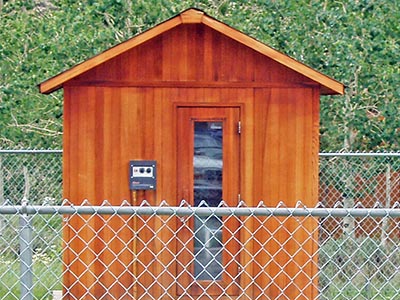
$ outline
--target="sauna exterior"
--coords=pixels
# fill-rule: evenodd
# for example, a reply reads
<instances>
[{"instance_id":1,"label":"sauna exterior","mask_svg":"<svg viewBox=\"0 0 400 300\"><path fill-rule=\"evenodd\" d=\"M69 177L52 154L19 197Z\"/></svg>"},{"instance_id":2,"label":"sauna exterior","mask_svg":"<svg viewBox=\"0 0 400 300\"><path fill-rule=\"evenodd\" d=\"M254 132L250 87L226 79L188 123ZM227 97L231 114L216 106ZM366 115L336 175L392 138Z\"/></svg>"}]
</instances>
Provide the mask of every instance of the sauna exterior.
<instances>
[{"instance_id":1,"label":"sauna exterior","mask_svg":"<svg viewBox=\"0 0 400 300\"><path fill-rule=\"evenodd\" d=\"M189 9L149 30L41 83L39 92L47 94L59 89L64 90L63 196L74 204L80 204L86 198L94 205L100 205L106 198L112 205L120 205L124 199L137 206L144 198L152 205L159 205L164 199L172 206L178 206L183 198L195 207L203 190L195 186L215 186L215 196L236 207L240 199L253 207L262 199L267 206L276 206L281 200L293 207L299 199L310 208L318 202L319 104L321 95L344 94L344 88L342 84L236 30L196 9ZM79 230L85 226L84 220L71 218L64 232L64 239L72 241L64 256L64 261L69 267L64 276L64 285L69 287L63 299L83 298L88 288L103 299L129 299L124 288L132 285L137 267L126 273L117 262L107 262L107 251L96 257L96 242L88 244L92 249L85 249L82 241L96 240L94 231ZM294 258L295 262L287 265L288 273L301 268L308 276L298 276L289 284L284 274L275 276L273 285L269 276L257 275L254 287L247 289L249 297L260 299L317 299L317 290L310 283L309 275L315 281L316 265L308 262L309 255L316 251L317 244L308 241ZM154 161L158 179L152 189L131 190L129 178L130 161ZM103 242L109 240L106 250L118 254L127 265L135 260L132 253L113 240L113 233L118 232L120 240L132 240L132 231L119 230L106 232L98 233ZM231 288L217 293L234 298L241 285L249 285L252 278L238 278ZM181 287L171 288L172 297L183 298L182 287L191 277L181 279ZM88 273L76 259L77 252L83 260L91 261L92 270ZM277 236L279 240L288 239L295 223L287 222L288 229ZM163 284L171 286L171 278L149 292L156 298L160 296ZM265 242L269 234L261 230L255 233L255 238ZM256 253L260 244L246 243L248 253ZM147 284L144 279L131 295L132 300ZM300 243L287 243L288 251L295 253ZM307 238L304 232L296 232L293 236L301 242ZM87 220L99 228L104 220L93 218ZM201 173L216 177L216 182L204 181ZM279 296L278 292L290 284L298 289L287 288L287 295ZM208 166L201 165L203 155L212 157ZM255 286L271 285L263 295ZM268 257L257 257L259 265L267 264ZM101 274L100 283L93 284L96 274ZM170 253L177 253L177 246L171 245ZM122 224L110 221L110 225L119 228ZM311 230L317 225L311 221L307 225ZM76 233L80 235L80 243L73 238ZM279 261L287 258L276 255L274 259ZM250 266L247 274L252 274L256 271ZM276 272L271 265L265 272ZM160 270L149 270L156 276ZM239 263L247 258L238 256ZM269 224L272 233L275 224ZM131 225L136 229L140 222ZM301 289L303 298L298 298Z\"/></svg>"}]
</instances>

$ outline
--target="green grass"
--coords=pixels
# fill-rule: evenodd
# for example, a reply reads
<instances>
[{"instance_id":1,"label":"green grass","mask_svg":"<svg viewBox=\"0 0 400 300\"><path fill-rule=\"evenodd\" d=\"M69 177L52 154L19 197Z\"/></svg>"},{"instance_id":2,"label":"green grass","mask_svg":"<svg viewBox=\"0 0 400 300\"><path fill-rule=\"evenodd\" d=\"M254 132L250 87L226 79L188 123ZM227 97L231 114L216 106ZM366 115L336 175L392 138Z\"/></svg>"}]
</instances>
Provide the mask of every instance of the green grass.
<instances>
[{"instance_id":1,"label":"green grass","mask_svg":"<svg viewBox=\"0 0 400 300\"><path fill-rule=\"evenodd\" d=\"M323 244L319 251L320 272L319 277L320 300L364 300L368 299L379 300L398 300L400 281L400 275L398 272L400 265L400 255L397 245L391 245L385 248L381 246L380 240L369 238L360 238L358 239L346 238L335 240L332 239Z\"/></svg>"},{"instance_id":2,"label":"green grass","mask_svg":"<svg viewBox=\"0 0 400 300\"><path fill-rule=\"evenodd\" d=\"M38 251L33 256L33 275L34 297L36 299L52 299L52 291L62 289L62 263L61 258ZM14 256L0 256L0 299L20 299L20 263Z\"/></svg>"},{"instance_id":3,"label":"green grass","mask_svg":"<svg viewBox=\"0 0 400 300\"><path fill-rule=\"evenodd\" d=\"M35 299L52 299L52 291L62 289L62 279L61 236L62 216L58 215L41 215L31 218L32 230L32 238L30 245L34 250L32 258L33 282ZM20 267L19 254L20 250L19 237L20 227L18 215L1 215L0 254L0 299L20 299Z\"/></svg>"}]
</instances>

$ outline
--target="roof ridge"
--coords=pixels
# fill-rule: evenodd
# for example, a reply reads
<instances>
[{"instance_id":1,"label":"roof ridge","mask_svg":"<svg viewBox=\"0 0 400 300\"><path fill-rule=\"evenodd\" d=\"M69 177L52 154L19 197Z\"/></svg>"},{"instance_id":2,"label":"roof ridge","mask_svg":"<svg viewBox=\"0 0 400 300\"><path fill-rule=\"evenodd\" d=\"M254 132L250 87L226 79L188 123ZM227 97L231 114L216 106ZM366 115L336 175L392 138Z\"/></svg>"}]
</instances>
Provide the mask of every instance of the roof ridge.
<instances>
[{"instance_id":1,"label":"roof ridge","mask_svg":"<svg viewBox=\"0 0 400 300\"><path fill-rule=\"evenodd\" d=\"M180 13L181 21L182 19L182 24L195 24L202 23L203 21L203 17L205 14L204 12L195 8L190 8Z\"/></svg>"}]
</instances>

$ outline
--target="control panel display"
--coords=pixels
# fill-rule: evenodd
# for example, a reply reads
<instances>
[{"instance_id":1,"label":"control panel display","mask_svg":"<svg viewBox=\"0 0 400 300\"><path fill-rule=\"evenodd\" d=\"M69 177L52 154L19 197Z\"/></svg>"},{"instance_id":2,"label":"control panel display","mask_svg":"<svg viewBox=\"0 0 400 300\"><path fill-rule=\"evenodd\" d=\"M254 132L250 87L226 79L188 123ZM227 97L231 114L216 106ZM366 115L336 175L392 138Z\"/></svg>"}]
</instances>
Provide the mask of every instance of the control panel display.
<instances>
[{"instance_id":1,"label":"control panel display","mask_svg":"<svg viewBox=\"0 0 400 300\"><path fill-rule=\"evenodd\" d=\"M134 160L130 162L130 173L129 178L130 186L130 190L156 190L156 161L144 160Z\"/></svg>"}]
</instances>

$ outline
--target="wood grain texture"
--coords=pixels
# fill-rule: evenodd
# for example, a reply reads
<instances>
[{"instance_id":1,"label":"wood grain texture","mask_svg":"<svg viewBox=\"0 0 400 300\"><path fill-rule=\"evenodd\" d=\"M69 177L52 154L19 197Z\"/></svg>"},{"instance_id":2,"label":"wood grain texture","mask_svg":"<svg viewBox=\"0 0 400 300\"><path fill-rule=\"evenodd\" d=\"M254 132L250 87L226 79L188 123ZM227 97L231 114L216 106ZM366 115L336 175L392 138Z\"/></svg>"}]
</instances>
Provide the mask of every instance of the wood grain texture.
<instances>
[{"instance_id":1,"label":"wood grain texture","mask_svg":"<svg viewBox=\"0 0 400 300\"><path fill-rule=\"evenodd\" d=\"M150 53L156 51L160 53L166 53L163 47L171 45L170 41L177 41L171 49L170 58L173 53L180 52L188 55L180 56L175 56L181 59L175 60L176 64L184 64L194 57L198 62L202 61L200 54L210 45L201 43L210 41L206 38L201 36L202 28L209 32L214 32L213 36L219 35L219 39L212 39L211 41L229 40L229 42L222 42L220 48L215 44L216 48L211 52L218 58L213 61L214 65L221 62L232 68L230 73L228 69L220 68L220 72L213 74L215 80L222 80L227 77L233 81L245 79L247 72L243 70L253 70L252 65L246 64L240 58L247 60L249 56L246 52L252 52L275 64L290 70L292 74L299 74L308 82L314 82L321 86L321 93L326 94L344 94L343 84L307 66L268 46L206 15L200 11L191 9L153 28L95 56L82 63L71 68L43 82L38 86L41 93L49 93L60 88L66 83L79 77L84 76L88 73L94 73L106 65L115 67L109 69L109 76L121 67L122 71L119 75L130 74L120 58L129 56L131 60L141 48L148 47ZM147 68L159 60L147 61L151 64L146 64L146 56L140 55L135 65L139 68ZM171 64L164 72L168 72L175 77L181 74L173 72L175 65ZM200 69L189 68L186 73L187 80ZM159 40L161 35L163 41L159 47L149 47L149 43L153 45ZM189 40L195 38L196 42L186 42L188 35L183 33L189 30ZM231 47L238 51L233 55L225 55L231 51ZM178 31L180 33L179 37L175 35ZM153 55L148 57L157 57Z\"/></svg>"},{"instance_id":2,"label":"wood grain texture","mask_svg":"<svg viewBox=\"0 0 400 300\"><path fill-rule=\"evenodd\" d=\"M284 201L287 206L295 206L297 201L301 201L308 207L314 207L317 202L317 195L314 190L314 186L318 186L317 178L318 174L317 158L318 144L318 131L316 125L318 118L315 114L318 109L317 97L312 89L258 89L255 94L256 117L255 134L260 139L255 139L254 156L261 163L254 168L254 182L255 194L262 198L267 206L276 206L280 201ZM268 287L268 297L279 297L281 290L288 286L292 286L285 295L291 298L299 297L301 289L306 298L316 295L317 291L308 284L307 276L314 277L317 271L315 261L310 262L309 258L317 250L316 223L312 220L304 220L300 230L297 220L277 218L265 224L265 229L258 231L256 235L257 240L265 242L265 248L260 250L264 254L257 257L260 264L266 266L267 273L258 278L258 286ZM293 254L293 262L288 264L288 258L286 251ZM254 251L260 251L259 245L255 245ZM298 241L304 241L300 250ZM256 291L261 296L265 291L261 290ZM285 251L278 245L285 244ZM270 240L273 231L275 240ZM299 277L294 275L303 272Z\"/></svg>"},{"instance_id":3,"label":"wood grain texture","mask_svg":"<svg viewBox=\"0 0 400 300\"><path fill-rule=\"evenodd\" d=\"M179 82L193 82L202 83L223 82L273 84L291 83L296 84L319 84L308 78L236 41L201 24L190 24L176 27L151 40L120 55L74 78L72 83L77 84L82 81L86 82L100 80L120 83L127 82L153 82L160 79L164 82L174 81ZM114 73L117 68L118 73Z\"/></svg>"},{"instance_id":4,"label":"wood grain texture","mask_svg":"<svg viewBox=\"0 0 400 300\"><path fill-rule=\"evenodd\" d=\"M190 201L193 182L179 175L193 171L182 167L181 161L190 162L192 158L180 150L179 138L188 135L188 128L180 126L179 108L186 107L191 113L207 111L209 115L217 115L226 110L226 118L238 119L232 111L239 110L242 127L237 155L230 160L224 171L235 175L224 183L224 191L232 206L236 205L239 193L249 206L256 206L261 199L268 206L277 206L280 200L293 207L299 199L308 207L316 205L318 189L319 107L320 86L305 76L243 44L239 35L236 41L211 27L188 18L189 24L175 26L87 70L64 85L64 197L77 205L87 198L92 204L100 205L104 199L116 206L127 200L136 205L145 199L152 205L158 205L165 199L171 205L178 205L183 198ZM88 288L97 297L109 293L117 298L132 299L145 292L144 288L155 277L159 278L150 291L154 298L161 297L166 288L173 295L179 296L179 290L170 275L166 275L164 267L183 246L179 240L174 240L172 231L162 228L164 221L172 228L184 233L184 225L173 220L149 219L146 227L143 220L125 217L83 218L74 216L69 219L63 233L68 242L63 258L68 267L64 277L64 284L71 288L65 299L83 296ZM247 287L246 296L260 299L301 298L301 293L312 299L318 291L309 285L311 276L316 287L316 258L310 262L308 258L317 252L316 221L304 220L300 231L297 221L280 218L268 220L261 218L244 221L246 228L238 233L237 239L245 243L246 251L241 251L236 260L247 266L245 274L237 281L240 286ZM156 191L129 192L128 175L129 160L157 160L158 178ZM175 262L168 265L168 273L174 275L181 274L183 268ZM228 272L236 274L238 266L233 263L228 267ZM190 254L183 252L178 258L189 262ZM141 274L138 285L132 285L134 281L132 274ZM238 244L232 242L227 246L239 253ZM254 253L257 263L248 263ZM294 262L287 264L291 252ZM167 250L163 244L172 239ZM140 239L132 240L135 231ZM75 284L77 273L80 277L79 284ZM187 278L176 278L187 284ZM231 292L237 294L233 284ZM228 226L236 227L231 220ZM298 241L304 243L301 250ZM294 276L301 271L304 275ZM281 289L286 291L282 297ZM92 229L98 232L96 237ZM127 287L129 296L125 295Z\"/></svg>"},{"instance_id":5,"label":"wood grain texture","mask_svg":"<svg viewBox=\"0 0 400 300\"><path fill-rule=\"evenodd\" d=\"M177 106L187 105L197 107L219 107L240 106L242 124L240 170L240 193L249 205L256 205L260 199L270 206L276 206L281 199L288 205L295 205L297 200L302 200L308 206L313 206L316 200L316 188L311 186L317 184L317 158L311 158L318 154L318 95L311 89L293 89L183 88L147 88L81 87L68 90L65 109L66 125L65 145L67 149L76 149L80 151L67 151L65 158L65 197L77 203L91 195L96 199L106 199L115 204L130 198L127 179L127 162L132 159L157 159L159 179L157 191L142 193L137 198L138 203L145 198L156 205L165 199L177 199L170 205L178 205L181 198L189 199L189 187L176 180L178 172L184 172L176 167L178 157L176 140L180 129L176 123ZM287 257L278 254L280 249L277 243L267 245L256 258L269 272L256 278L258 286L268 286L268 296L278 295L281 288L288 284L287 277L277 275L281 267L285 265ZM129 266L129 257L133 260L132 253L122 251L125 245L118 243L103 253L101 259L107 262L113 251L123 255L125 263ZM148 251L143 251L139 259L144 263L151 263L151 253L164 250L161 242L147 244ZM121 273L121 265L111 266L102 277L104 286L110 286L115 275ZM261 241L266 241L279 224L270 221L256 236ZM316 250L316 245L308 243L306 255L298 256L297 264L306 266L308 257ZM141 279L143 284L152 277L164 271L158 266L145 271ZM104 241L113 240L113 230L102 230L99 237ZM288 239L288 231L282 230L277 232L275 238L282 243ZM140 233L140 237L145 243L153 238L151 231L145 230ZM249 243L246 247L253 253L260 251L259 246ZM132 233L128 230L121 232L123 240L129 241ZM124 225L120 221L108 222L114 230ZM126 276L120 286L121 291L133 279ZM296 228L296 223L286 221L285 225L290 232ZM80 219L70 223L77 228L85 225ZM164 285L160 283L154 290L154 295L159 295ZM306 231L295 235L300 240L308 238ZM159 231L160 239L168 237L169 232ZM78 272L84 272L83 265L71 267ZM248 294L259 295L262 291L255 288ZM82 286L91 284L93 279L82 280ZM307 228L311 233L317 224L310 223ZM248 222L248 226L258 228L261 224ZM296 249L296 244L287 243L287 248ZM254 275L259 271L254 265L250 268ZM87 101L89 95L96 98L95 107L92 100ZM77 249L83 249L83 244L72 244ZM160 228L161 223L152 223L155 229ZM248 283L252 279L244 277L242 283ZM241 239L248 239L248 234L242 233ZM250 257L242 256L242 262L248 261ZM112 288L117 295L118 285ZM99 264L97 272L104 272ZM316 270L310 266L308 270L312 273ZM92 236L88 235L83 238L88 241ZM268 258L275 253L273 262ZM271 286L271 276L276 276ZM176 251L175 245L171 245L171 250ZM85 182L85 187L80 186L80 182ZM171 279L165 278L165 285ZM90 226L100 226L91 222ZM303 283L295 282L299 287ZM138 229L143 224L137 223ZM138 249L143 249L143 243Z\"/></svg>"}]
</instances>

